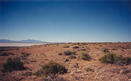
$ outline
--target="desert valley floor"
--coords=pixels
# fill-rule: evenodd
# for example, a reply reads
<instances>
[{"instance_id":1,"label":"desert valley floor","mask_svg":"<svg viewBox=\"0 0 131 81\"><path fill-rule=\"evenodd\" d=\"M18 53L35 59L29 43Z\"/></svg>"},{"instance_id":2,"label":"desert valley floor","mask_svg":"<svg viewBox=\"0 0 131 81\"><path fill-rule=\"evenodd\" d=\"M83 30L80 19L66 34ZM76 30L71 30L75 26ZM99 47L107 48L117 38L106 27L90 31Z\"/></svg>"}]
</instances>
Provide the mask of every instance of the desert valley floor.
<instances>
[{"instance_id":1,"label":"desert valley floor","mask_svg":"<svg viewBox=\"0 0 131 81\"><path fill-rule=\"evenodd\" d=\"M20 70L2 73L4 72L0 71L0 81L131 81L131 64L126 64L120 65L122 64L117 64L103 63L99 61L100 58L105 55L103 50L105 49L111 53L118 55L118 56L121 55L124 57L131 57L131 44L130 42L126 42L122 43L121 42L117 43L68 43L54 44L50 44L36 45L24 47L0 47L0 70L2 70L3 66L3 64L5 64L8 58L20 57L20 58L24 64L25 70ZM67 73L63 74L59 74L58 73L57 78L60 78L60 80L47 80L49 79L44 80L44 78L49 78L44 76L39 76L35 75L36 72L42 68L40 67L51 61L53 61L58 63L64 65L67 70ZM91 59L90 60L86 60L80 59L78 58L80 54L82 54L83 53L87 54L89 55ZM65 51L71 52L76 54L70 55L64 55ZM85 70L87 67L91 69L89 71Z\"/></svg>"}]
</instances>

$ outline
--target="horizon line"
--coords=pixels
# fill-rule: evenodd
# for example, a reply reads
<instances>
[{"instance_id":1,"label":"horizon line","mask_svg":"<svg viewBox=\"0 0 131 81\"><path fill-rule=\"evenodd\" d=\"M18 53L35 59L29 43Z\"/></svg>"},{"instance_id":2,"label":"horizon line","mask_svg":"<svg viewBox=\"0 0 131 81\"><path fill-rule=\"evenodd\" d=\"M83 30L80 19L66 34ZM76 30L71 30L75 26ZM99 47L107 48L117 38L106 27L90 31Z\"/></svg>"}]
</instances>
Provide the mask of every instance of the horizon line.
<instances>
[{"instance_id":1,"label":"horizon line","mask_svg":"<svg viewBox=\"0 0 131 81\"><path fill-rule=\"evenodd\" d=\"M34 40L44 42L57 43L93 43L91 42L96 43L110 43L115 42L113 43L122 42L131 42L131 41L49 41L36 39L23 39L19 40L7 39L0 39L1 40L5 40L16 41L29 40Z\"/></svg>"}]
</instances>

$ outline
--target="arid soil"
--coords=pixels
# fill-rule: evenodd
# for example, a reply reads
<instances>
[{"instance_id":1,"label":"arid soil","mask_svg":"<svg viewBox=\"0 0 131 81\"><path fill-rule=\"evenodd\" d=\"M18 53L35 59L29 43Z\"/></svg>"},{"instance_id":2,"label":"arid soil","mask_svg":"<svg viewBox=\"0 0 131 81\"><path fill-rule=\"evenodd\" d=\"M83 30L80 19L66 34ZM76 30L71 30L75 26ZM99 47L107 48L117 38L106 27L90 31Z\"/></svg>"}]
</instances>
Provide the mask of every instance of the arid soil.
<instances>
[{"instance_id":1,"label":"arid soil","mask_svg":"<svg viewBox=\"0 0 131 81\"><path fill-rule=\"evenodd\" d=\"M130 42L126 43L70 43L52 44L37 45L26 47L21 47L17 48L13 47L7 48L0 48L0 70L3 68L3 65L9 57L20 57L24 63L24 65L27 69L19 71L15 71L3 73L0 71L0 81L44 81L44 77L42 76L36 76L35 74L40 68L41 70L41 66L49 62L50 61L54 61L63 65L68 69L68 72L64 74L60 74L56 76L63 78L64 80L62 81L131 81L131 64L125 65L110 64L102 63L98 59L104 55L103 49L106 48L112 53L116 54L117 55L121 55L125 57L131 57L131 44ZM82 53L86 53L90 55L91 59L92 60L86 61L88 60L77 59L77 56ZM73 58L73 59L68 56L64 55L64 51L69 51L76 52L76 58ZM87 72L85 69L86 67L90 67L92 70ZM30 55L24 57L23 54L23 53L27 53ZM62 55L59 55L59 53L62 53ZM70 61L66 61L67 58ZM2 55L5 54L6 52L6 55Z\"/></svg>"}]
</instances>

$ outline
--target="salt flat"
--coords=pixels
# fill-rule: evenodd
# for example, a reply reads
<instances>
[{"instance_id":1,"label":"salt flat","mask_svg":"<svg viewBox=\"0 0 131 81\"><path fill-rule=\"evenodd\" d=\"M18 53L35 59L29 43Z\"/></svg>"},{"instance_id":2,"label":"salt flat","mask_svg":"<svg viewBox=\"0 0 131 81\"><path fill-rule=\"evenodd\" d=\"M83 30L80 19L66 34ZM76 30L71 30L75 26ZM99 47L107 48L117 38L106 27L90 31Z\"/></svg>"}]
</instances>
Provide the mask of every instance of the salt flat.
<instances>
[{"instance_id":1,"label":"salt flat","mask_svg":"<svg viewBox=\"0 0 131 81\"><path fill-rule=\"evenodd\" d=\"M0 47L1 47L14 46L21 46L19 47L24 46L28 46L37 45L41 45L43 43L0 43Z\"/></svg>"}]
</instances>

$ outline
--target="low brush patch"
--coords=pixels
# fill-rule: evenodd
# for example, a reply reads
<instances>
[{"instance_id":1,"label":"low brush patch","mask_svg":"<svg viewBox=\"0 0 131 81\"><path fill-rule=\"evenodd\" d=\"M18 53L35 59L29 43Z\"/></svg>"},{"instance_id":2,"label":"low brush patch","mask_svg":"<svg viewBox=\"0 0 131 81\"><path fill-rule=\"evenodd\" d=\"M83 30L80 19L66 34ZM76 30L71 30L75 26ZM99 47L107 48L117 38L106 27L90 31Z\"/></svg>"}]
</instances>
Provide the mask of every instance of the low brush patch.
<instances>
[{"instance_id":1,"label":"low brush patch","mask_svg":"<svg viewBox=\"0 0 131 81\"><path fill-rule=\"evenodd\" d=\"M8 58L6 62L3 66L2 72L11 72L15 70L24 70L25 69L24 64L20 59L21 58L18 57L14 58Z\"/></svg>"},{"instance_id":2,"label":"low brush patch","mask_svg":"<svg viewBox=\"0 0 131 81\"><path fill-rule=\"evenodd\" d=\"M91 58L88 54L84 53L80 54L78 57L78 59L87 60L89 60L87 61L91 60Z\"/></svg>"},{"instance_id":3,"label":"low brush patch","mask_svg":"<svg viewBox=\"0 0 131 81\"><path fill-rule=\"evenodd\" d=\"M75 55L75 52L70 51L66 51L65 50L64 55Z\"/></svg>"},{"instance_id":4,"label":"low brush patch","mask_svg":"<svg viewBox=\"0 0 131 81\"><path fill-rule=\"evenodd\" d=\"M121 55L118 56L112 53L109 53L105 55L98 60L101 61L103 63L117 64L118 64L118 63L123 65L123 64L127 65L131 63L131 58L129 57L124 57Z\"/></svg>"},{"instance_id":5,"label":"low brush patch","mask_svg":"<svg viewBox=\"0 0 131 81\"><path fill-rule=\"evenodd\" d=\"M39 76L40 75L45 75L45 76L53 74L54 75L58 74L62 74L67 73L67 68L66 70L65 66L62 65L53 61L51 61L47 64L43 65L41 69L35 73L35 74Z\"/></svg>"}]
</instances>

